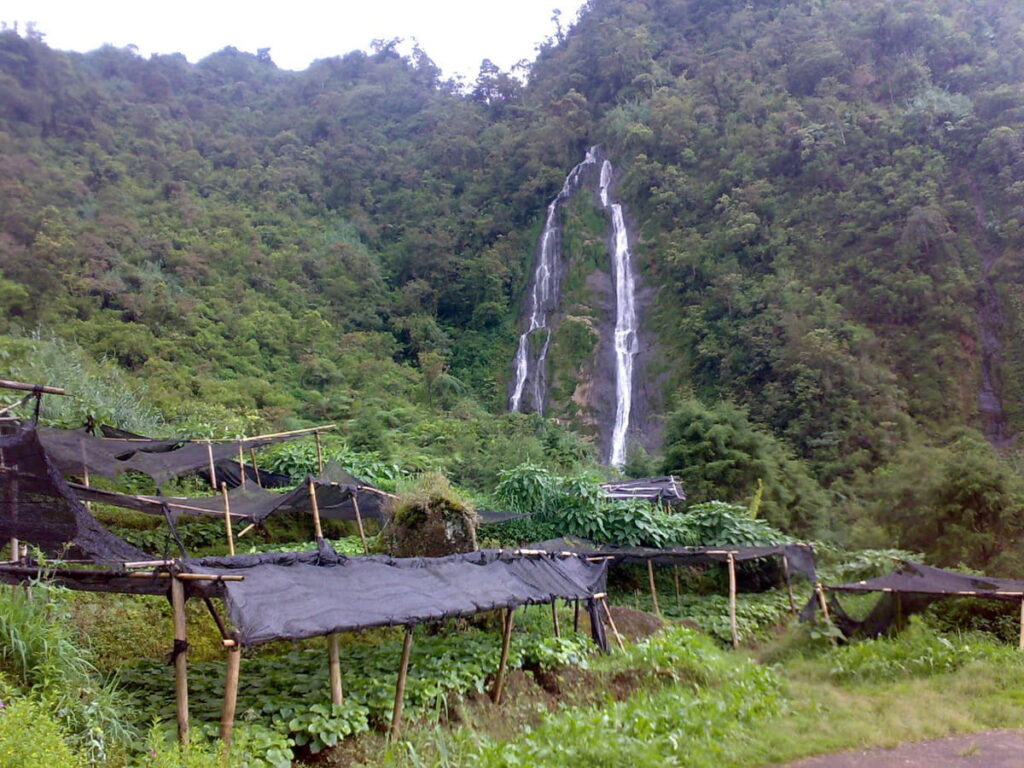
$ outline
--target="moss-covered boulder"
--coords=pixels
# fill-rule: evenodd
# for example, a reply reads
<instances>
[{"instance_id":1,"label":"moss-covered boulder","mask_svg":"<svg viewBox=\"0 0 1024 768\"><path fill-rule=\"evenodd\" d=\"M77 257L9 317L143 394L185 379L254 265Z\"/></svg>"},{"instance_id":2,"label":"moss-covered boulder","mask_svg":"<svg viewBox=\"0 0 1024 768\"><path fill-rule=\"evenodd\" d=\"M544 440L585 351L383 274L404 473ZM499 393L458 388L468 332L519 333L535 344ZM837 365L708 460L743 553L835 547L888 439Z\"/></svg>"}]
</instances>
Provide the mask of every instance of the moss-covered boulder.
<instances>
[{"instance_id":1,"label":"moss-covered boulder","mask_svg":"<svg viewBox=\"0 0 1024 768\"><path fill-rule=\"evenodd\" d=\"M440 473L427 474L413 489L399 497L395 504L393 516L384 536L389 554L399 557L412 557L416 556L435 557L456 553L469 552L477 549L476 529L478 518L471 503L454 490Z\"/></svg>"}]
</instances>

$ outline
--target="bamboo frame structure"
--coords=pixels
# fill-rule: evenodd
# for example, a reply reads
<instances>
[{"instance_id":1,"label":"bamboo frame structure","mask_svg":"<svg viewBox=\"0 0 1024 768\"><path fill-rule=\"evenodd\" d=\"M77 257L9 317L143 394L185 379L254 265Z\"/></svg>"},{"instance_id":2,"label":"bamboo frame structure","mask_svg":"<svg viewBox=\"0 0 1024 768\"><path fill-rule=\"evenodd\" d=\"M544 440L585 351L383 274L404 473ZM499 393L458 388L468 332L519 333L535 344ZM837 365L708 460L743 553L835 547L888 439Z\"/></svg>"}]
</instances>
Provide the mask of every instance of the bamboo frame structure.
<instances>
[{"instance_id":1,"label":"bamboo frame structure","mask_svg":"<svg viewBox=\"0 0 1024 768\"><path fill-rule=\"evenodd\" d=\"M224 521L228 546L228 552L230 556L235 556L235 551L233 531L231 523L231 517L230 502L228 492L227 484L222 482L221 489L224 506Z\"/></svg>"},{"instance_id":2,"label":"bamboo frame structure","mask_svg":"<svg viewBox=\"0 0 1024 768\"><path fill-rule=\"evenodd\" d=\"M42 385L34 385L26 383L8 380L0 380L0 388L15 390L33 392L31 393L51 394L71 397L72 395L64 389Z\"/></svg>"},{"instance_id":3,"label":"bamboo frame structure","mask_svg":"<svg viewBox=\"0 0 1024 768\"><path fill-rule=\"evenodd\" d=\"M401 725L404 702L404 695L412 644L413 634L413 626L407 626L404 641L398 677L397 681L390 733L390 738L393 742L398 739L401 731Z\"/></svg>"},{"instance_id":4,"label":"bamboo frame structure","mask_svg":"<svg viewBox=\"0 0 1024 768\"><path fill-rule=\"evenodd\" d=\"M739 641L736 612L737 604L737 585L735 561L735 556L731 551L728 555L729 587L729 612L732 646L735 649L739 647Z\"/></svg>"},{"instance_id":5,"label":"bamboo frame structure","mask_svg":"<svg viewBox=\"0 0 1024 768\"><path fill-rule=\"evenodd\" d=\"M316 492L315 484L312 478L308 478L308 488L312 511L314 526L316 540L319 542L323 539L323 535Z\"/></svg>"},{"instance_id":6,"label":"bamboo frame structure","mask_svg":"<svg viewBox=\"0 0 1024 768\"><path fill-rule=\"evenodd\" d=\"M262 481L256 458L255 451L252 447L249 450L250 457L254 471L257 482L258 487L262 488Z\"/></svg>"},{"instance_id":7,"label":"bamboo frame structure","mask_svg":"<svg viewBox=\"0 0 1024 768\"><path fill-rule=\"evenodd\" d=\"M823 585L819 582L815 586L815 591L817 594L824 619L827 624L831 625L831 619L825 594ZM831 645L836 645L837 642L834 636L830 638Z\"/></svg>"},{"instance_id":8,"label":"bamboo frame structure","mask_svg":"<svg viewBox=\"0 0 1024 768\"><path fill-rule=\"evenodd\" d=\"M332 704L342 706L344 702L340 664L339 643L339 637L337 633L327 635L328 646L329 674Z\"/></svg>"},{"instance_id":9,"label":"bamboo frame structure","mask_svg":"<svg viewBox=\"0 0 1024 768\"><path fill-rule=\"evenodd\" d=\"M179 739L182 745L189 745L189 713L187 659L187 634L184 585L180 579L174 577L171 582L171 596L173 615L175 649L176 653L174 660L175 669L176 710Z\"/></svg>"},{"instance_id":10,"label":"bamboo frame structure","mask_svg":"<svg viewBox=\"0 0 1024 768\"><path fill-rule=\"evenodd\" d=\"M240 484L242 489L246 490L247 480L245 468L243 445L240 441L238 444L238 459L240 475Z\"/></svg>"},{"instance_id":11,"label":"bamboo frame structure","mask_svg":"<svg viewBox=\"0 0 1024 768\"><path fill-rule=\"evenodd\" d=\"M551 606L552 608L552 613L553 633L556 638L560 638L561 636L558 612L557 609L557 598L552 600Z\"/></svg>"},{"instance_id":12,"label":"bamboo frame structure","mask_svg":"<svg viewBox=\"0 0 1024 768\"><path fill-rule=\"evenodd\" d=\"M498 669L496 675L491 694L492 701L496 704L500 704L503 692L512 631L514 624L514 608L506 609L503 631L502 646Z\"/></svg>"},{"instance_id":13,"label":"bamboo frame structure","mask_svg":"<svg viewBox=\"0 0 1024 768\"><path fill-rule=\"evenodd\" d=\"M574 601L573 631L579 633L580 608L580 601L578 597Z\"/></svg>"},{"instance_id":14,"label":"bamboo frame structure","mask_svg":"<svg viewBox=\"0 0 1024 768\"><path fill-rule=\"evenodd\" d=\"M654 573L653 562L648 558L647 563L648 578L653 608L656 615L661 616Z\"/></svg>"},{"instance_id":15,"label":"bamboo frame structure","mask_svg":"<svg viewBox=\"0 0 1024 768\"><path fill-rule=\"evenodd\" d=\"M323 473L324 465L322 448L320 436L320 432L315 430L314 434L317 458L318 475Z\"/></svg>"},{"instance_id":16,"label":"bamboo frame structure","mask_svg":"<svg viewBox=\"0 0 1024 768\"><path fill-rule=\"evenodd\" d=\"M212 449L212 442L207 439L206 443L208 455L208 467L210 474L210 479L211 487L216 491L218 487L216 479L216 473Z\"/></svg>"}]
</instances>

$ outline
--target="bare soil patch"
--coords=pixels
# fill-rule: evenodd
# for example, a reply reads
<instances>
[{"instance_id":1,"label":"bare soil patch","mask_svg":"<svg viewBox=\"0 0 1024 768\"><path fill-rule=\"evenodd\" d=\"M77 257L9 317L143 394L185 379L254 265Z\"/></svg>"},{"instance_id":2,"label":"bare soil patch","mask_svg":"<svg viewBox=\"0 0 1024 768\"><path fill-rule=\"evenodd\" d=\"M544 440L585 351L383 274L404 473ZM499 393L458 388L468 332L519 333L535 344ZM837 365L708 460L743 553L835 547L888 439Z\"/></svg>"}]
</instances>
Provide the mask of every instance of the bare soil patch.
<instances>
[{"instance_id":1,"label":"bare soil patch","mask_svg":"<svg viewBox=\"0 0 1024 768\"><path fill-rule=\"evenodd\" d=\"M788 764L785 768L911 768L1024 768L1024 731L1008 730L998 730L918 742L889 749L875 749L823 755Z\"/></svg>"}]
</instances>

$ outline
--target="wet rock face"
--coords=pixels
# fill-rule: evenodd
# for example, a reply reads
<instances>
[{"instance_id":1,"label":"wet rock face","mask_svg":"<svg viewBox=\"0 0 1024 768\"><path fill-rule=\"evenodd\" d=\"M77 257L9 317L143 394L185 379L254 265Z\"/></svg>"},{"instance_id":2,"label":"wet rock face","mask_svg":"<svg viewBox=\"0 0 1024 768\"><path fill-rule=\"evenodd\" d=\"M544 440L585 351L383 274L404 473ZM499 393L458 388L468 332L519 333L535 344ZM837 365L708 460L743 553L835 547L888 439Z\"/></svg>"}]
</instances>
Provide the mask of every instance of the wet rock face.
<instances>
[{"instance_id":1,"label":"wet rock face","mask_svg":"<svg viewBox=\"0 0 1024 768\"><path fill-rule=\"evenodd\" d=\"M394 515L388 537L388 552L397 557L437 557L451 554L469 552L477 549L476 525L477 519L473 510L452 499L437 493L407 504L400 504Z\"/></svg>"}]
</instances>

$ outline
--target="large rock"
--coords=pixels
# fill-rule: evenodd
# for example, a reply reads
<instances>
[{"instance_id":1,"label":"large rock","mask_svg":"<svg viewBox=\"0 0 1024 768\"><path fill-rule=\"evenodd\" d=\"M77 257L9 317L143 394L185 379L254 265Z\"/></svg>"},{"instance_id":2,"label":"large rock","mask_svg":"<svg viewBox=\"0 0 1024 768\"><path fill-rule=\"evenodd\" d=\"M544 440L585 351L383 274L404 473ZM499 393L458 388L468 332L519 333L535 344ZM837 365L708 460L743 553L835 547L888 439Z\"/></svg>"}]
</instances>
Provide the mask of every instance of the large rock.
<instances>
[{"instance_id":1,"label":"large rock","mask_svg":"<svg viewBox=\"0 0 1024 768\"><path fill-rule=\"evenodd\" d=\"M445 482L434 481L425 483L426 487L400 498L397 502L391 522L386 532L387 548L390 554L399 557L435 557L477 550L476 524L478 519L472 505L459 497Z\"/></svg>"}]
</instances>

